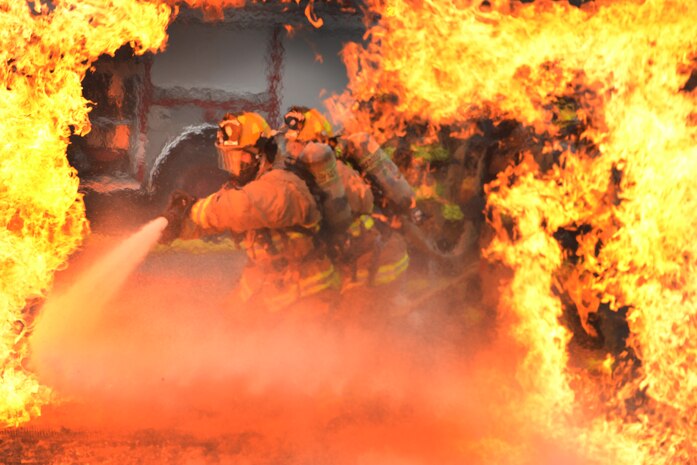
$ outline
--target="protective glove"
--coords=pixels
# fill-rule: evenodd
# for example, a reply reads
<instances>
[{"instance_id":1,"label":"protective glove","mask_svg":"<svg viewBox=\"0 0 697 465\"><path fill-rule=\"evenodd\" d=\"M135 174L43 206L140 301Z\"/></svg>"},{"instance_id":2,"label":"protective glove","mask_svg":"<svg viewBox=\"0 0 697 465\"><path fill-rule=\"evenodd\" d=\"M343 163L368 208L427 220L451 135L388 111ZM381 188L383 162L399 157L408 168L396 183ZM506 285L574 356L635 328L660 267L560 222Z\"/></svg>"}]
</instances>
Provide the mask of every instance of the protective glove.
<instances>
[{"instance_id":1,"label":"protective glove","mask_svg":"<svg viewBox=\"0 0 697 465\"><path fill-rule=\"evenodd\" d=\"M161 215L167 219L168 223L161 236L160 243L168 244L180 236L183 224L197 198L185 192L177 190L170 195L169 204Z\"/></svg>"}]
</instances>

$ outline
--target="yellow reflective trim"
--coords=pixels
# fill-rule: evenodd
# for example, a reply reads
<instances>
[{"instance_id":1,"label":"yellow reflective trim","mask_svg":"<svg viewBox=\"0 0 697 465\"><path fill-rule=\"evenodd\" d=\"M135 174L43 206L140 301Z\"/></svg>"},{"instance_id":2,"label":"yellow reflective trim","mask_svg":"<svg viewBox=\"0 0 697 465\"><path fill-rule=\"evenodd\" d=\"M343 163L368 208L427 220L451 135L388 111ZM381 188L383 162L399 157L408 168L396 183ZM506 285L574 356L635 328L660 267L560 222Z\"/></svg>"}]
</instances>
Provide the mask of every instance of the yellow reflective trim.
<instances>
[{"instance_id":1,"label":"yellow reflective trim","mask_svg":"<svg viewBox=\"0 0 697 465\"><path fill-rule=\"evenodd\" d=\"M403 273L408 269L409 259L407 255L406 255L389 270L385 270L382 272L379 270L374 280L374 284L381 285L386 284L395 280Z\"/></svg>"},{"instance_id":2,"label":"yellow reflective trim","mask_svg":"<svg viewBox=\"0 0 697 465\"><path fill-rule=\"evenodd\" d=\"M378 274L383 273L388 273L401 270L403 271L408 266L409 260L409 256L405 253L398 261L391 264L387 264L383 265L378 268Z\"/></svg>"},{"instance_id":3,"label":"yellow reflective trim","mask_svg":"<svg viewBox=\"0 0 697 465\"><path fill-rule=\"evenodd\" d=\"M277 310L292 303L302 297L310 296L329 288L334 287L338 287L340 283L340 278L333 265L330 264L328 268L324 271L316 273L297 282L291 282L287 284L288 291L283 292L260 294L260 296L272 310ZM240 288L240 295L243 301L249 300L252 296L253 292L244 274L239 284Z\"/></svg>"},{"instance_id":4,"label":"yellow reflective trim","mask_svg":"<svg viewBox=\"0 0 697 465\"><path fill-rule=\"evenodd\" d=\"M300 285L301 291L311 285L315 282L319 281L324 280L332 275L336 273L333 265L330 265L326 271L312 275L301 280L300 281Z\"/></svg>"},{"instance_id":5,"label":"yellow reflective trim","mask_svg":"<svg viewBox=\"0 0 697 465\"><path fill-rule=\"evenodd\" d=\"M408 254L404 254L399 260L393 263L380 266L376 272L373 280L373 284L378 285L386 284L395 280L408 268L409 260ZM369 271L365 269L357 270L356 277L356 281L360 283L366 282L369 276Z\"/></svg>"},{"instance_id":6,"label":"yellow reflective trim","mask_svg":"<svg viewBox=\"0 0 697 465\"><path fill-rule=\"evenodd\" d=\"M192 221L203 228L206 229L210 228L210 225L206 216L205 211L211 201L213 196L206 197L207 198L197 201L192 208L191 217Z\"/></svg>"},{"instance_id":7,"label":"yellow reflective trim","mask_svg":"<svg viewBox=\"0 0 697 465\"><path fill-rule=\"evenodd\" d=\"M196 202L195 202L191 210L189 215L191 219L195 224L199 225L198 216L199 216L200 204L204 201L200 200Z\"/></svg>"},{"instance_id":8,"label":"yellow reflective trim","mask_svg":"<svg viewBox=\"0 0 697 465\"><path fill-rule=\"evenodd\" d=\"M300 298L310 296L329 288L338 286L340 280L332 264L325 272L315 274L302 280L296 285L293 283L288 283L289 291L282 293L278 293L272 296L264 296L266 302L273 310L277 310L292 303ZM318 284L313 285L316 281Z\"/></svg>"},{"instance_id":9,"label":"yellow reflective trim","mask_svg":"<svg viewBox=\"0 0 697 465\"><path fill-rule=\"evenodd\" d=\"M338 273L332 273L331 279L319 284L301 291L301 296L303 297L313 295L329 288L338 288L341 281L340 277Z\"/></svg>"},{"instance_id":10,"label":"yellow reflective trim","mask_svg":"<svg viewBox=\"0 0 697 465\"><path fill-rule=\"evenodd\" d=\"M357 218L349 225L348 229L348 233L354 237L360 236L362 230L368 230L372 229L375 223L374 219L369 215L362 215Z\"/></svg>"},{"instance_id":11,"label":"yellow reflective trim","mask_svg":"<svg viewBox=\"0 0 697 465\"><path fill-rule=\"evenodd\" d=\"M336 288L340 284L340 280L337 274L337 278L330 281L326 283L320 284L308 289L301 293L301 297L305 297L310 296L330 288Z\"/></svg>"}]
</instances>

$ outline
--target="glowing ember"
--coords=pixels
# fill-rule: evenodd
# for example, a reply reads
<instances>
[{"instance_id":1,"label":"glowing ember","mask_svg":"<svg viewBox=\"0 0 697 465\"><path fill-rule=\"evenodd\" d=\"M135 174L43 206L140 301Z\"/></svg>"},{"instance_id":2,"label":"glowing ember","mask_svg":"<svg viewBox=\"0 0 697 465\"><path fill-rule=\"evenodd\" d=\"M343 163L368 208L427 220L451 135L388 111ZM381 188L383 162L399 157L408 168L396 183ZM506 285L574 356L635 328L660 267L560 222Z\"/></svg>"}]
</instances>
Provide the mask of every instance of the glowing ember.
<instances>
[{"instance_id":1,"label":"glowing ember","mask_svg":"<svg viewBox=\"0 0 697 465\"><path fill-rule=\"evenodd\" d=\"M378 92L399 97L388 122L358 114L354 125L372 124L374 132L401 132L405 121L420 116L435 125L463 122L472 118L517 119L551 142L544 150L564 152L552 169L539 169L531 154L489 187L489 210L497 235L487 254L515 270L500 309L518 343L530 348L519 369L519 379L528 391L528 403L520 408L537 426L544 426L552 437L572 437L606 463L691 463L697 438L697 378L693 375L697 354L697 311L694 232L696 227L694 180L697 173L697 138L694 95L680 90L689 77L691 59L697 52L697 31L694 27L693 1L593 2L579 9L562 2L540 2L512 7L509 1L492 1L486 6L468 1L374 1L368 3L382 18L369 32L370 43L365 47L352 44L343 51L349 72L351 95L333 100L337 111L345 111L358 101L367 102ZM563 307L552 287L584 299L578 310L592 313L600 302L608 302L613 310L629 306L630 344L642 362L638 380L617 391L603 414L586 419L574 409L566 351L567 331L557 322ZM574 115L587 126L585 136L595 144L576 144L558 139L559 99L570 98L578 104ZM561 228L577 230L584 225L574 257L563 251L553 235ZM641 408L629 408L625 402L642 398L641 389L649 397Z\"/></svg>"}]
</instances>

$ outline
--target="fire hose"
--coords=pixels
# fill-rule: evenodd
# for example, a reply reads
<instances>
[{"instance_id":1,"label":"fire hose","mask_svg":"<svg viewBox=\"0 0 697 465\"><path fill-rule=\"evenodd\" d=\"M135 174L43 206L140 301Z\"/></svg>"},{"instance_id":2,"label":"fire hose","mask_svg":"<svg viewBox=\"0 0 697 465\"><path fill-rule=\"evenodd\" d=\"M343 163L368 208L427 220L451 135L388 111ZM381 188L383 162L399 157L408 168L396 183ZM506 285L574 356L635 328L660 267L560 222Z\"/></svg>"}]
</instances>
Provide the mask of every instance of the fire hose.
<instances>
[{"instance_id":1,"label":"fire hose","mask_svg":"<svg viewBox=\"0 0 697 465\"><path fill-rule=\"evenodd\" d=\"M448 251L444 251L439 248L433 239L427 236L424 231L411 221L407 219L403 219L401 223L401 230L409 244L413 246L420 252L436 260L445 265L456 265L462 262L467 255L471 252L477 240L477 234L473 227L468 223L454 247Z\"/></svg>"}]
</instances>

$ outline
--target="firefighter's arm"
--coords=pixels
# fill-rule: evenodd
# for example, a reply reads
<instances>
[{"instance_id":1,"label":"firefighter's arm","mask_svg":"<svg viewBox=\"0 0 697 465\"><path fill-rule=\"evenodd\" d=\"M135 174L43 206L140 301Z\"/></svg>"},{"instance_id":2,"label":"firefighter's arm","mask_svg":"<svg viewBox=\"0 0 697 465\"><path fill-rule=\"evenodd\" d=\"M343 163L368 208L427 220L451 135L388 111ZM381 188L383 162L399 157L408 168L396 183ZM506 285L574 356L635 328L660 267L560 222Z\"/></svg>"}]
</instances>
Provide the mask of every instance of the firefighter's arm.
<instances>
[{"instance_id":1,"label":"firefighter's arm","mask_svg":"<svg viewBox=\"0 0 697 465\"><path fill-rule=\"evenodd\" d=\"M248 197L244 191L240 189L221 189L221 190L197 201L192 207L188 218L195 227L199 231L209 231L213 234L221 233L228 230L236 232L241 232L245 231L246 216L248 216L250 211L250 202Z\"/></svg>"},{"instance_id":2,"label":"firefighter's arm","mask_svg":"<svg viewBox=\"0 0 697 465\"><path fill-rule=\"evenodd\" d=\"M194 203L189 216L190 220L200 228L215 233L219 233L228 230L239 233L255 229L268 228L272 229L307 224L311 215L309 210L315 206L309 192L300 192L298 187L286 181L280 169L278 174L269 174L240 189L223 189Z\"/></svg>"},{"instance_id":3,"label":"firefighter's arm","mask_svg":"<svg viewBox=\"0 0 697 465\"><path fill-rule=\"evenodd\" d=\"M170 196L169 202L165 210L161 216L167 219L167 225L163 231L159 241L162 243L169 244L175 239L182 237L182 232L185 227L190 210L196 201L195 197L183 191L175 191Z\"/></svg>"},{"instance_id":4,"label":"firefighter's arm","mask_svg":"<svg viewBox=\"0 0 697 465\"><path fill-rule=\"evenodd\" d=\"M357 133L349 136L346 148L347 158L353 160L363 174L369 178L372 183L376 183L394 212L400 214L405 214L415 207L415 201L416 195L412 187L389 156L385 152L371 135L364 133Z\"/></svg>"}]
</instances>

